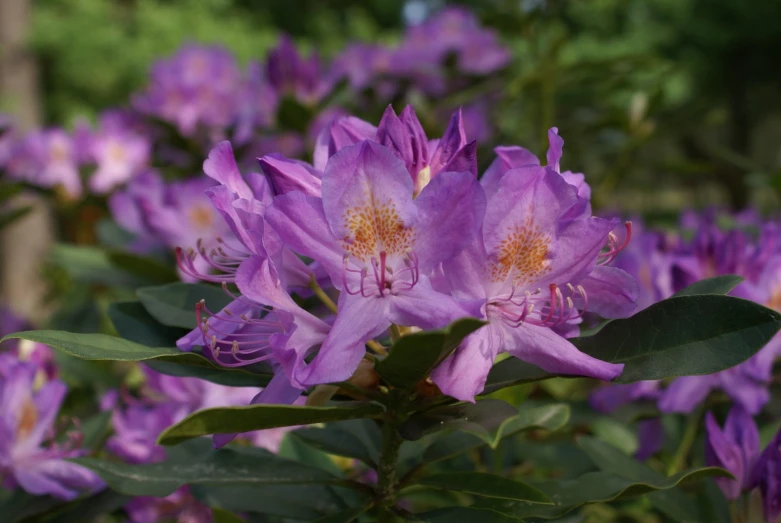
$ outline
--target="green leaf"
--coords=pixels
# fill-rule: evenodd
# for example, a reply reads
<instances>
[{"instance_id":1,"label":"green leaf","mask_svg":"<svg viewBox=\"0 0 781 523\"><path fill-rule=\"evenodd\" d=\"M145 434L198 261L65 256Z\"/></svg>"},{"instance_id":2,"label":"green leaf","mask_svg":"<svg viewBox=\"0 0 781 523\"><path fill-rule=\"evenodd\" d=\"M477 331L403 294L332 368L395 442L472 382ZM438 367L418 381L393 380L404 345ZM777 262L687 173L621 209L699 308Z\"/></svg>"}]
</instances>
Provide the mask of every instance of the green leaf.
<instances>
[{"instance_id":1,"label":"green leaf","mask_svg":"<svg viewBox=\"0 0 781 523\"><path fill-rule=\"evenodd\" d=\"M137 290L137 294L143 305L152 317L164 325L172 327L178 327L191 330L197 327L195 307L197 303L203 299L211 310L216 312L221 310L233 300L221 287L201 284L192 284L177 282L161 286L141 288Z\"/></svg>"},{"instance_id":2,"label":"green leaf","mask_svg":"<svg viewBox=\"0 0 781 523\"><path fill-rule=\"evenodd\" d=\"M414 484L431 486L432 487L469 493L484 497L525 501L530 503L553 504L549 497L539 490L527 484L500 476L481 472L445 472L421 478Z\"/></svg>"},{"instance_id":3,"label":"green leaf","mask_svg":"<svg viewBox=\"0 0 781 523\"><path fill-rule=\"evenodd\" d=\"M555 404L530 408L521 403L521 411L501 400L491 399L480 399L475 404L465 403L445 406L433 409L413 416L400 427L400 433L405 439L416 440L426 435L443 430L457 430L476 436L483 443L495 448L501 439L524 430L539 428L554 430L564 425L568 419L570 412L568 406ZM471 444L468 440L456 437L460 444ZM430 457L435 451L427 451ZM446 443L449 452L453 449Z\"/></svg>"},{"instance_id":4,"label":"green leaf","mask_svg":"<svg viewBox=\"0 0 781 523\"><path fill-rule=\"evenodd\" d=\"M91 449L95 450L99 448L109 434L111 427L111 411L103 411L89 417L81 423L80 432L84 436L80 447L86 449Z\"/></svg>"},{"instance_id":5,"label":"green leaf","mask_svg":"<svg viewBox=\"0 0 781 523\"><path fill-rule=\"evenodd\" d=\"M464 523L518 523L524 520L489 509L470 507L448 507L434 510L416 515L416 519L428 523L449 523L453 522Z\"/></svg>"},{"instance_id":6,"label":"green leaf","mask_svg":"<svg viewBox=\"0 0 781 523\"><path fill-rule=\"evenodd\" d=\"M127 273L138 277L148 284L162 284L179 280L179 278L176 271L172 265L147 256L142 256L122 250L107 250L107 257L111 265L118 268Z\"/></svg>"},{"instance_id":7,"label":"green leaf","mask_svg":"<svg viewBox=\"0 0 781 523\"><path fill-rule=\"evenodd\" d=\"M503 423L496 435L498 439L491 438L494 447L498 446L498 442L502 439L522 431L536 429L544 429L552 431L560 429L568 422L570 414L570 406L563 404L554 404L529 408L523 403L520 412ZM455 431L440 436L429 445L424 451L421 459L425 463L435 462L450 458L486 444L486 440L482 437L466 432Z\"/></svg>"},{"instance_id":8,"label":"green leaf","mask_svg":"<svg viewBox=\"0 0 781 523\"><path fill-rule=\"evenodd\" d=\"M302 440L307 444L330 454L347 457L359 460L373 467L378 462L379 452L379 444L381 437L380 431L373 421L365 419L351 420L331 423L322 428L308 428L296 430L289 437Z\"/></svg>"},{"instance_id":9,"label":"green leaf","mask_svg":"<svg viewBox=\"0 0 781 523\"><path fill-rule=\"evenodd\" d=\"M714 294L719 295L726 295L745 279L743 277L735 275L723 275L698 281L681 290L673 295L673 297Z\"/></svg>"},{"instance_id":10,"label":"green leaf","mask_svg":"<svg viewBox=\"0 0 781 523\"><path fill-rule=\"evenodd\" d=\"M183 355L182 351L172 348L149 347L117 337L104 334L76 334L64 331L48 330L38 330L20 332L7 335L1 341L8 339L23 339L42 343L61 351L81 359L90 360L140 361L169 356Z\"/></svg>"},{"instance_id":11,"label":"green leaf","mask_svg":"<svg viewBox=\"0 0 781 523\"><path fill-rule=\"evenodd\" d=\"M493 366L487 378L484 390L481 394L485 395L507 387L544 380L556 377L557 376L531 364L520 360L514 357L510 357L501 361Z\"/></svg>"},{"instance_id":12,"label":"green leaf","mask_svg":"<svg viewBox=\"0 0 781 523\"><path fill-rule=\"evenodd\" d=\"M630 456L634 454L637 450L639 445L638 438L635 431L626 425L615 419L604 416L593 418L590 425L591 430L600 440L604 441L621 450L623 454Z\"/></svg>"},{"instance_id":13,"label":"green leaf","mask_svg":"<svg viewBox=\"0 0 781 523\"><path fill-rule=\"evenodd\" d=\"M330 485L265 485L261 488L244 485L227 485L223 486L205 485L192 485L190 489L194 496L208 506L217 507L233 512L246 513L251 512L302 521L312 521L327 514L336 512L344 508L341 502L331 490Z\"/></svg>"},{"instance_id":14,"label":"green leaf","mask_svg":"<svg viewBox=\"0 0 781 523\"><path fill-rule=\"evenodd\" d=\"M639 496L654 491L672 488L684 482L693 481L712 476L728 476L728 472L718 468L702 468L683 472L660 480L648 481L636 481L608 472L591 472L570 480L551 480L534 483L534 486L545 493L556 502L555 506L538 505L515 501L484 498L478 499L474 507L494 510L514 517L525 518L537 517L547 519L558 518L583 505L590 503L603 502Z\"/></svg>"},{"instance_id":15,"label":"green leaf","mask_svg":"<svg viewBox=\"0 0 781 523\"><path fill-rule=\"evenodd\" d=\"M190 456L185 460L169 460L155 464L133 465L90 458L76 458L71 460L96 472L114 491L133 496L167 496L182 485L239 485L257 487L270 485L297 484L328 484L341 482L338 478L321 469L278 457L262 449L243 448L239 449L222 449L199 456Z\"/></svg>"},{"instance_id":16,"label":"green leaf","mask_svg":"<svg viewBox=\"0 0 781 523\"><path fill-rule=\"evenodd\" d=\"M375 370L387 382L399 388L411 387L428 376L432 370L455 350L464 338L487 323L473 318L464 318L453 323L444 329L432 331L426 331L404 336L396 342L390 350L388 356L375 365Z\"/></svg>"},{"instance_id":17,"label":"green leaf","mask_svg":"<svg viewBox=\"0 0 781 523\"><path fill-rule=\"evenodd\" d=\"M287 426L312 424L351 419L375 417L383 413L384 409L380 405L373 403L351 403L338 406L312 407L262 404L243 407L229 407L205 409L194 413L164 431L158 438L158 443L162 445L173 445L189 439L205 435L248 432L256 430Z\"/></svg>"},{"instance_id":18,"label":"green leaf","mask_svg":"<svg viewBox=\"0 0 781 523\"><path fill-rule=\"evenodd\" d=\"M229 511L215 507L211 508L212 515L212 519L213 523L244 523L245 520Z\"/></svg>"},{"instance_id":19,"label":"green leaf","mask_svg":"<svg viewBox=\"0 0 781 523\"><path fill-rule=\"evenodd\" d=\"M120 337L151 347L172 347L178 339L187 334L187 330L168 327L155 320L146 310L140 302L132 301L128 302L117 302L109 304L108 315Z\"/></svg>"},{"instance_id":20,"label":"green leaf","mask_svg":"<svg viewBox=\"0 0 781 523\"><path fill-rule=\"evenodd\" d=\"M359 516L368 510L369 505L360 507L348 509L337 513L327 515L318 519L313 523L349 523L356 520Z\"/></svg>"},{"instance_id":21,"label":"green leaf","mask_svg":"<svg viewBox=\"0 0 781 523\"><path fill-rule=\"evenodd\" d=\"M655 304L629 318L610 322L594 336L572 340L581 351L601 360L625 364L624 371L616 381L622 383L689 375L710 374L724 370L748 359L767 343L781 327L781 315L756 303L738 298L718 295L696 295L671 298Z\"/></svg>"},{"instance_id":22,"label":"green leaf","mask_svg":"<svg viewBox=\"0 0 781 523\"><path fill-rule=\"evenodd\" d=\"M72 501L61 508L55 510L50 513L35 519L35 523L82 523L86 521L96 521L100 518L126 505L133 498L116 492L106 489L101 492L92 496Z\"/></svg>"},{"instance_id":23,"label":"green leaf","mask_svg":"<svg viewBox=\"0 0 781 523\"><path fill-rule=\"evenodd\" d=\"M53 264L61 268L75 280L88 283L130 287L136 287L150 282L122 270L111 264L107 252L100 248L96 247L56 244L50 251L49 255Z\"/></svg>"},{"instance_id":24,"label":"green leaf","mask_svg":"<svg viewBox=\"0 0 781 523\"><path fill-rule=\"evenodd\" d=\"M750 301L728 296L697 294L670 298L657 303L629 318L610 321L595 335L570 340L583 352L601 360L625 365L623 373L614 381L624 383L679 376L710 374L724 370L745 361L765 345L781 327L781 314ZM507 358L494 366L488 376L484 394L517 384L548 379L555 376L543 370L514 358ZM723 281L720 290L724 290L728 284ZM715 283L708 287L715 291Z\"/></svg>"}]
</instances>

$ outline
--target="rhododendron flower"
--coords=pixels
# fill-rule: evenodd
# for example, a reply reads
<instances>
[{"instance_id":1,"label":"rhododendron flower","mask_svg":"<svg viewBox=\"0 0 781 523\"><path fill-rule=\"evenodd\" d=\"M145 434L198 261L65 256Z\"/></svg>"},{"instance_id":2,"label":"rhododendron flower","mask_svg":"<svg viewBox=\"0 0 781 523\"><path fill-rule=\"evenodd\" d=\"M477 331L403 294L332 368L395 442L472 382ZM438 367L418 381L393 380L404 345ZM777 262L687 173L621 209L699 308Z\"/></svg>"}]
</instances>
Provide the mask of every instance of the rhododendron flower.
<instances>
[{"instance_id":1,"label":"rhododendron flower","mask_svg":"<svg viewBox=\"0 0 781 523\"><path fill-rule=\"evenodd\" d=\"M364 344L387 329L393 323L427 329L441 327L456 319L477 312L449 296L433 291L427 276L438 263L455 255L471 241L480 224L485 204L482 192L473 174L468 172L441 173L413 200L414 184L404 162L390 149L368 140L343 149L329 159L322 176L322 199L296 192L279 195L266 211L266 218L286 245L299 254L317 260L330 275L333 285L341 291L336 319L317 355L310 363L305 363L306 352L290 353L283 364L291 382L301 387L348 379L365 354ZM239 283L244 295L250 294Z\"/></svg>"},{"instance_id":2,"label":"rhododendron flower","mask_svg":"<svg viewBox=\"0 0 781 523\"><path fill-rule=\"evenodd\" d=\"M329 92L332 86L321 69L320 59L316 53L312 53L308 58L302 57L289 37L283 36L276 48L270 51L267 58L266 77L269 83L276 91L279 97L290 96L307 105L313 105Z\"/></svg>"},{"instance_id":3,"label":"rhododendron flower","mask_svg":"<svg viewBox=\"0 0 781 523\"><path fill-rule=\"evenodd\" d=\"M82 185L79 170L79 160L82 155L69 135L63 129L49 129L30 133L13 147L6 166L7 171L10 178L24 181L37 186L50 188L61 187L70 198L79 198L82 193Z\"/></svg>"},{"instance_id":4,"label":"rhododendron flower","mask_svg":"<svg viewBox=\"0 0 781 523\"><path fill-rule=\"evenodd\" d=\"M107 193L116 187L125 183L138 174L144 171L148 166L151 145L145 136L133 129L132 122L128 121L127 115L110 112L103 115L99 128L89 135L88 155L97 165L97 169L91 176L89 180L89 186L92 191L99 194Z\"/></svg>"},{"instance_id":5,"label":"rhododendron flower","mask_svg":"<svg viewBox=\"0 0 781 523\"><path fill-rule=\"evenodd\" d=\"M16 361L13 357L3 358L3 372L0 376L0 480L5 487L12 489L18 486L33 495L50 495L59 499L71 500L84 493L94 491L102 487L102 482L92 471L65 460L84 454L78 447L79 435L71 432L64 442L55 442L55 421L66 393L66 386L58 380L51 380L36 389L35 384L39 369L34 363Z\"/></svg>"},{"instance_id":6,"label":"rhododendron flower","mask_svg":"<svg viewBox=\"0 0 781 523\"><path fill-rule=\"evenodd\" d=\"M432 378L444 393L469 402L482 390L488 373L497 355L505 352L554 373L587 376L610 381L621 373L623 365L604 362L584 354L554 330L578 321L583 314L577 309L587 308L608 317L629 315L634 309L634 281L625 273L615 268L597 265L598 260L607 261L614 255L613 251L599 255L617 221L589 216L574 186L568 184L554 169L537 167L532 170L511 170L506 172L489 198L481 235L471 246L456 256L447 258L443 264L444 274L455 297L481 300L481 316L490 323L468 337L458 350L434 371Z\"/></svg>"},{"instance_id":7,"label":"rhododendron flower","mask_svg":"<svg viewBox=\"0 0 781 523\"><path fill-rule=\"evenodd\" d=\"M314 168L324 169L328 159L341 149L366 139L372 140L389 148L404 162L408 172L412 178L416 196L439 172L469 172L477 177L476 145L475 141L467 142L460 110L454 113L441 139L429 141L412 107L408 105L398 117L390 105L386 110L379 125L376 129L369 123L350 117L339 119L320 136L314 155Z\"/></svg>"},{"instance_id":8,"label":"rhododendron flower","mask_svg":"<svg viewBox=\"0 0 781 523\"><path fill-rule=\"evenodd\" d=\"M758 487L762 496L764 518L767 523L775 523L781 515L781 431L779 431L770 442L757 460L751 477L750 488Z\"/></svg>"},{"instance_id":9,"label":"rhododendron flower","mask_svg":"<svg viewBox=\"0 0 781 523\"><path fill-rule=\"evenodd\" d=\"M736 479L714 478L728 500L736 500L742 492L748 491L751 487L752 472L760 450L759 432L750 414L740 407L735 405L729 413L722 431L719 427L712 413L708 413L705 420L706 435L705 444L705 450L706 462L708 466L722 467L731 473Z\"/></svg>"}]
</instances>

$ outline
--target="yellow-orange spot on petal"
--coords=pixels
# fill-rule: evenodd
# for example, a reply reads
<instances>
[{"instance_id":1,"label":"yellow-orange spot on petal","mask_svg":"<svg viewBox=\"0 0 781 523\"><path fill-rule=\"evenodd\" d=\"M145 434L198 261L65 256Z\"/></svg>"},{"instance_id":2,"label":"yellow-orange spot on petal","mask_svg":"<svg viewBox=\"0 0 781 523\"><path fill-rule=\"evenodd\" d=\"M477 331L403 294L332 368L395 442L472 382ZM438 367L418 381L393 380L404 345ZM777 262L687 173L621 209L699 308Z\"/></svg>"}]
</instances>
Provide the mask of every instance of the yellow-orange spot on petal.
<instances>
[{"instance_id":1,"label":"yellow-orange spot on petal","mask_svg":"<svg viewBox=\"0 0 781 523\"><path fill-rule=\"evenodd\" d=\"M16 433L17 435L17 439L22 439L28 436L34 428L38 418L38 412L34 404L31 399L27 399L22 406Z\"/></svg>"},{"instance_id":2,"label":"yellow-orange spot on petal","mask_svg":"<svg viewBox=\"0 0 781 523\"><path fill-rule=\"evenodd\" d=\"M524 223L512 226L506 237L500 242L497 257L491 267L491 279L496 282L503 281L512 276L514 286L537 283L541 277L550 270L550 261L548 257L550 242L550 238L535 225L532 219L528 218Z\"/></svg>"},{"instance_id":3,"label":"yellow-orange spot on petal","mask_svg":"<svg viewBox=\"0 0 781 523\"><path fill-rule=\"evenodd\" d=\"M771 297L767 305L770 309L781 312L781 286L774 289L771 295Z\"/></svg>"},{"instance_id":4,"label":"yellow-orange spot on petal","mask_svg":"<svg viewBox=\"0 0 781 523\"><path fill-rule=\"evenodd\" d=\"M190 221L196 229L207 229L211 227L213 223L214 216L210 208L206 205L195 205L188 210L188 217Z\"/></svg>"},{"instance_id":5,"label":"yellow-orange spot on petal","mask_svg":"<svg viewBox=\"0 0 781 523\"><path fill-rule=\"evenodd\" d=\"M388 255L401 254L411 250L413 238L412 229L405 226L391 202L379 205L369 205L350 208L344 214L345 225L350 234L344 239L343 245L346 252L364 262L383 251Z\"/></svg>"}]
</instances>

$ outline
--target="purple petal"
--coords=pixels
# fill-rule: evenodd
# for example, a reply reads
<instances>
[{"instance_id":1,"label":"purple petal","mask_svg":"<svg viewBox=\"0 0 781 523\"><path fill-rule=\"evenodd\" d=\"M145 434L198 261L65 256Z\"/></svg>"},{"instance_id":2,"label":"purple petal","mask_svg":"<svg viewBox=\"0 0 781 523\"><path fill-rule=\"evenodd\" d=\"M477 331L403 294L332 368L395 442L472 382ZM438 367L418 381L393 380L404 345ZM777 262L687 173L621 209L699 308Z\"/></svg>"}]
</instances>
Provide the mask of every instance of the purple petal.
<instances>
[{"instance_id":1,"label":"purple petal","mask_svg":"<svg viewBox=\"0 0 781 523\"><path fill-rule=\"evenodd\" d=\"M636 311L637 307L638 284L628 273L614 267L602 266L597 266L588 276L580 281L580 285L585 289L587 298L587 310L598 314L605 318L611 319L628 317ZM581 307L586 303L580 296L573 296L576 306Z\"/></svg>"},{"instance_id":2,"label":"purple petal","mask_svg":"<svg viewBox=\"0 0 781 523\"><path fill-rule=\"evenodd\" d=\"M271 154L259 159L261 168L270 181L276 195L294 191L301 192L309 196L321 197L321 178L315 175L314 170L302 162L290 160L279 154Z\"/></svg>"},{"instance_id":3,"label":"purple petal","mask_svg":"<svg viewBox=\"0 0 781 523\"><path fill-rule=\"evenodd\" d=\"M463 150L467 144L467 139L460 107L452 116L447 127L429 161L432 177L441 172L470 172L477 177L476 148L476 142L467 152Z\"/></svg>"},{"instance_id":4,"label":"purple petal","mask_svg":"<svg viewBox=\"0 0 781 523\"><path fill-rule=\"evenodd\" d=\"M752 417L746 410L736 405L730 411L725 422L724 429L724 433L725 437L736 444L741 451L742 457L746 472L742 486L743 490L749 490L750 473L760 453L760 436L757 426Z\"/></svg>"},{"instance_id":5,"label":"purple petal","mask_svg":"<svg viewBox=\"0 0 781 523\"><path fill-rule=\"evenodd\" d=\"M745 480L748 472L739 449L720 429L712 413L708 412L705 419L706 435L706 465L711 466L717 466L727 469L737 480L718 478L716 482L729 500L735 500L740 495L741 485Z\"/></svg>"},{"instance_id":6,"label":"purple petal","mask_svg":"<svg viewBox=\"0 0 781 523\"><path fill-rule=\"evenodd\" d=\"M208 158L204 161L203 168L206 175L222 184L227 186L234 192L243 198L252 199L253 195L252 191L242 177L235 160L234 154L231 145L229 141L224 141L217 144L210 152Z\"/></svg>"},{"instance_id":7,"label":"purple petal","mask_svg":"<svg viewBox=\"0 0 781 523\"><path fill-rule=\"evenodd\" d=\"M352 375L365 353L365 342L385 331L392 324L388 318L389 300L376 297L365 298L342 293L339 302L339 312L328 336L322 345L319 352L312 362L296 372L297 386L306 387L318 384L344 381ZM304 362L298 362L302 367Z\"/></svg>"},{"instance_id":8,"label":"purple petal","mask_svg":"<svg viewBox=\"0 0 781 523\"><path fill-rule=\"evenodd\" d=\"M331 277L335 285L341 284L343 250L329 229L323 208L322 200L299 193L288 193L276 197L272 206L266 210L265 219L277 232L285 245L298 254L311 258L321 263Z\"/></svg>"},{"instance_id":9,"label":"purple petal","mask_svg":"<svg viewBox=\"0 0 781 523\"><path fill-rule=\"evenodd\" d=\"M490 165L481 178L481 182L488 198L492 197L498 189L500 181L506 172L510 170L525 167L536 167L540 166L539 159L531 152L521 147L515 146L499 146L494 149L497 157ZM537 172L537 169L528 169L528 171Z\"/></svg>"},{"instance_id":10,"label":"purple petal","mask_svg":"<svg viewBox=\"0 0 781 523\"><path fill-rule=\"evenodd\" d=\"M364 140L374 140L378 129L371 124L355 117L344 117L338 119L320 133L317 139L313 156L313 162L314 168L320 171L324 170L330 157L342 149L351 145L354 145Z\"/></svg>"},{"instance_id":11,"label":"purple petal","mask_svg":"<svg viewBox=\"0 0 781 523\"><path fill-rule=\"evenodd\" d=\"M519 359L537 366L549 372L559 374L590 377L606 381L610 381L620 375L625 365L605 362L594 358L580 351L570 342L554 333L551 329L528 324L524 324L519 327L513 328L504 327L510 345L504 349Z\"/></svg>"},{"instance_id":12,"label":"purple petal","mask_svg":"<svg viewBox=\"0 0 781 523\"><path fill-rule=\"evenodd\" d=\"M485 286L485 275L487 270L485 249L481 237L476 237L471 245L465 248L457 255L443 261L444 274L450 291L454 297L464 299L483 299L487 297Z\"/></svg>"},{"instance_id":13,"label":"purple petal","mask_svg":"<svg viewBox=\"0 0 781 523\"><path fill-rule=\"evenodd\" d=\"M467 337L458 349L435 369L430 377L443 393L462 401L474 402L475 396L481 393L484 388L487 376L493 364L495 358L506 345L504 338L503 330L496 328L492 325L487 325Z\"/></svg>"},{"instance_id":14,"label":"purple petal","mask_svg":"<svg viewBox=\"0 0 781 523\"><path fill-rule=\"evenodd\" d=\"M441 328L461 318L480 316L480 306L483 301L461 302L450 296L437 292L430 288L429 282L423 278L410 290L389 297L390 305L389 313L391 321L399 325L419 327L426 330Z\"/></svg>"},{"instance_id":15,"label":"purple petal","mask_svg":"<svg viewBox=\"0 0 781 523\"><path fill-rule=\"evenodd\" d=\"M347 251L363 261L374 255L378 260L380 251L387 251L389 255L402 254L406 245L402 238L406 230L414 225L418 211L412 199L413 191L412 180L402 162L390 149L369 141L365 141L357 145L345 148L330 159L323 176L323 207L330 229L339 241L348 246ZM387 234L381 234L378 226L371 225L382 216L382 228ZM395 248L384 244L389 241L399 241ZM374 229L375 234L363 234L367 228Z\"/></svg>"},{"instance_id":16,"label":"purple petal","mask_svg":"<svg viewBox=\"0 0 781 523\"><path fill-rule=\"evenodd\" d=\"M412 106L405 107L400 116L396 116L392 106L388 106L377 128L376 142L387 147L403 161L412 179L416 179L418 174L428 164L428 140Z\"/></svg>"},{"instance_id":17,"label":"purple petal","mask_svg":"<svg viewBox=\"0 0 781 523\"><path fill-rule=\"evenodd\" d=\"M418 223L416 227L415 250L421 270L424 274L429 272L439 263L455 256L463 249L473 242L481 226L486 204L482 189L476 178L466 172L457 173L451 172L441 174L432 180L415 201L418 212Z\"/></svg>"},{"instance_id":18,"label":"purple petal","mask_svg":"<svg viewBox=\"0 0 781 523\"><path fill-rule=\"evenodd\" d=\"M560 173L560 160L562 156L564 141L558 134L558 129L554 127L548 130L549 148L546 154L547 165Z\"/></svg>"},{"instance_id":19,"label":"purple petal","mask_svg":"<svg viewBox=\"0 0 781 523\"><path fill-rule=\"evenodd\" d=\"M41 460L32 460L15 471L15 477L22 488L29 493L37 495L43 495L47 494L63 500L71 500L86 492L95 490L103 486L102 480L93 472L79 465L58 459Z\"/></svg>"},{"instance_id":20,"label":"purple petal","mask_svg":"<svg viewBox=\"0 0 781 523\"><path fill-rule=\"evenodd\" d=\"M664 441L664 429L660 418L642 419L638 424L638 435L639 443L635 458L641 461L644 461L654 455L662 449Z\"/></svg>"},{"instance_id":21,"label":"purple petal","mask_svg":"<svg viewBox=\"0 0 781 523\"><path fill-rule=\"evenodd\" d=\"M712 375L704 376L685 376L674 379L667 389L663 392L658 404L660 410L664 413L690 413L701 402L707 397L710 392L717 384L717 379Z\"/></svg>"}]
</instances>

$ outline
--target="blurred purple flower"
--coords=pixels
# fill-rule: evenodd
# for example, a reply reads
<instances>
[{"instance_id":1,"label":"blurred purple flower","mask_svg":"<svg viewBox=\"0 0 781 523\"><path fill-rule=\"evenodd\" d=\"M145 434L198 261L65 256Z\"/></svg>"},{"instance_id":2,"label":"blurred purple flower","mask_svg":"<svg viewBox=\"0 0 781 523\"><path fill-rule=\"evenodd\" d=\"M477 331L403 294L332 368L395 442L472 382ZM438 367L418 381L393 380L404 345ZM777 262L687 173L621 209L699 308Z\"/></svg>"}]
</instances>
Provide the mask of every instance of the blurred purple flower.
<instances>
[{"instance_id":1,"label":"blurred purple flower","mask_svg":"<svg viewBox=\"0 0 781 523\"><path fill-rule=\"evenodd\" d=\"M213 522L212 510L194 497L191 493L189 487L185 486L162 498L141 496L133 498L125 507L130 523L158 523L162 521L175 521L179 523L209 523Z\"/></svg>"},{"instance_id":2,"label":"blurred purple flower","mask_svg":"<svg viewBox=\"0 0 781 523\"><path fill-rule=\"evenodd\" d=\"M712 413L708 412L705 422L706 429L705 450L706 462L708 466L722 467L731 473L736 479L716 478L715 480L728 500L734 501L744 492L748 491L751 487L752 474L760 449L759 432L750 414L740 407L735 405L728 414L723 430L719 428L718 424Z\"/></svg>"},{"instance_id":3,"label":"blurred purple flower","mask_svg":"<svg viewBox=\"0 0 781 523\"><path fill-rule=\"evenodd\" d=\"M13 146L6 168L9 178L27 182L33 185L46 188L62 187L69 198L79 198L82 193L82 184L79 172L79 164L78 159L81 154L76 148L70 136L63 129L48 129L31 132Z\"/></svg>"},{"instance_id":4,"label":"blurred purple flower","mask_svg":"<svg viewBox=\"0 0 781 523\"><path fill-rule=\"evenodd\" d=\"M781 431L779 431L767 446L757 460L753 470L749 488L758 487L762 495L764 519L768 523L776 523L781 515Z\"/></svg>"},{"instance_id":5,"label":"blurred purple flower","mask_svg":"<svg viewBox=\"0 0 781 523\"><path fill-rule=\"evenodd\" d=\"M133 107L142 113L175 125L181 134L188 137L193 135L201 128L208 130L223 130L236 121L243 85L241 73L232 54L223 48L190 44L181 48L173 56L156 62L152 69L150 83L145 90L134 98Z\"/></svg>"},{"instance_id":6,"label":"blurred purple flower","mask_svg":"<svg viewBox=\"0 0 781 523\"><path fill-rule=\"evenodd\" d=\"M86 492L92 492L102 488L103 483L92 471L64 460L82 455L84 452L78 449L79 435L70 432L65 442L55 442L55 421L66 392L66 386L58 380L49 381L38 388L35 384L39 369L35 364L16 361L11 358L4 358L4 374L0 374L0 475L6 488L20 487L32 495L49 495L62 499L71 500Z\"/></svg>"},{"instance_id":7,"label":"blurred purple flower","mask_svg":"<svg viewBox=\"0 0 781 523\"><path fill-rule=\"evenodd\" d=\"M324 73L318 55L314 52L306 59L301 55L289 37L283 36L277 46L268 53L266 68L266 77L269 83L275 90L280 98L289 96L305 105L312 106L321 100L332 88L332 84Z\"/></svg>"},{"instance_id":8,"label":"blurred purple flower","mask_svg":"<svg viewBox=\"0 0 781 523\"><path fill-rule=\"evenodd\" d=\"M151 145L147 138L136 130L126 114L115 112L108 112L102 116L99 127L89 137L88 153L90 160L97 165L97 169L91 176L89 180L89 187L94 193L103 194L109 192L116 187L122 185L148 168Z\"/></svg>"}]
</instances>

